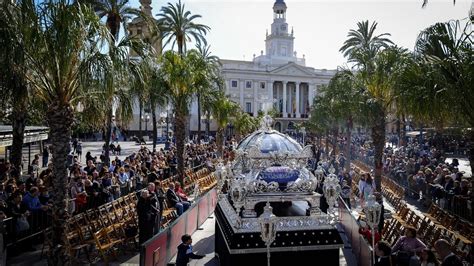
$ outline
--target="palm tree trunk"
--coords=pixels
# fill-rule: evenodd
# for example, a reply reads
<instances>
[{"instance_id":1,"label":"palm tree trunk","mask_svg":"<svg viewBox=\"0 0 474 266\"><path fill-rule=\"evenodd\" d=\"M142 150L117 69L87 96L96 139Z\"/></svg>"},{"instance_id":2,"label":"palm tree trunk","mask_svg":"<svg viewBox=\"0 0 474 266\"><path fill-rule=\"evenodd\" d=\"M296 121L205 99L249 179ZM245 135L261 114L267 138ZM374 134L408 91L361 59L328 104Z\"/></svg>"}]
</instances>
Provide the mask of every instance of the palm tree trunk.
<instances>
[{"instance_id":1,"label":"palm tree trunk","mask_svg":"<svg viewBox=\"0 0 474 266\"><path fill-rule=\"evenodd\" d=\"M142 124L142 119L143 103L141 99L139 101L139 136L140 138L143 137Z\"/></svg>"},{"instance_id":2,"label":"palm tree trunk","mask_svg":"<svg viewBox=\"0 0 474 266\"><path fill-rule=\"evenodd\" d=\"M153 145L153 149L156 149L157 139L157 126L156 109L156 105L154 101L152 100L151 99L151 103L152 121L153 133L152 131L153 142L152 140Z\"/></svg>"},{"instance_id":3,"label":"palm tree trunk","mask_svg":"<svg viewBox=\"0 0 474 266\"><path fill-rule=\"evenodd\" d=\"M73 111L70 105L62 105L55 103L48 108L47 119L50 131L53 171L52 215L52 239L53 247L49 252L48 260L50 265L70 265L70 257L67 252L66 248L65 233L65 225L69 215L67 211L68 209L68 181L67 157L70 151L71 127L73 123Z\"/></svg>"},{"instance_id":4,"label":"palm tree trunk","mask_svg":"<svg viewBox=\"0 0 474 266\"><path fill-rule=\"evenodd\" d=\"M383 111L381 111L380 115L376 118L375 123L372 128L372 138L374 146L374 161L375 175L374 179L377 191L380 192L381 190L381 184L383 165L382 160L385 143L385 115Z\"/></svg>"},{"instance_id":5,"label":"palm tree trunk","mask_svg":"<svg viewBox=\"0 0 474 266\"><path fill-rule=\"evenodd\" d=\"M14 102L12 113L12 131L13 139L10 157L10 160L17 170L20 171L22 163L22 152L24 141L24 134L26 125L27 103L27 96L23 97L15 97ZM26 90L26 86L24 89Z\"/></svg>"},{"instance_id":6,"label":"palm tree trunk","mask_svg":"<svg viewBox=\"0 0 474 266\"><path fill-rule=\"evenodd\" d=\"M112 121L113 111L111 106L110 108L107 115L107 121L105 138L104 157L105 159L103 163L107 166L109 166L110 161L110 157L109 155L111 138L112 128Z\"/></svg>"},{"instance_id":7,"label":"palm tree trunk","mask_svg":"<svg viewBox=\"0 0 474 266\"><path fill-rule=\"evenodd\" d=\"M470 134L470 139L468 149L469 147L468 154L468 158L470 163L471 171L471 188L474 188L474 177L473 179L474 171L474 130L471 129ZM472 197L471 195L471 199L472 201Z\"/></svg>"},{"instance_id":8,"label":"palm tree trunk","mask_svg":"<svg viewBox=\"0 0 474 266\"><path fill-rule=\"evenodd\" d=\"M400 146L404 146L405 145L406 129L405 116L403 113L401 118L402 120L402 124L401 135L399 136L400 140Z\"/></svg>"},{"instance_id":9,"label":"palm tree trunk","mask_svg":"<svg viewBox=\"0 0 474 266\"><path fill-rule=\"evenodd\" d=\"M347 172L351 171L350 170L351 156L351 136L353 125L353 120L351 115L348 119L347 123L347 127L346 140L347 140L346 147L346 152L345 150L346 157L345 166L344 166Z\"/></svg>"},{"instance_id":10,"label":"palm tree trunk","mask_svg":"<svg viewBox=\"0 0 474 266\"><path fill-rule=\"evenodd\" d=\"M325 151L326 158L329 158L329 130L327 130L326 133L325 149L326 153Z\"/></svg>"},{"instance_id":11,"label":"palm tree trunk","mask_svg":"<svg viewBox=\"0 0 474 266\"><path fill-rule=\"evenodd\" d=\"M220 127L219 127L216 134L216 142L219 156L223 156L223 144L224 136L223 138L224 129Z\"/></svg>"},{"instance_id":12,"label":"palm tree trunk","mask_svg":"<svg viewBox=\"0 0 474 266\"><path fill-rule=\"evenodd\" d=\"M186 114L178 111L178 107L177 109L175 123L175 129L174 134L176 138L176 152L177 160L178 166L177 164L177 169L179 180L181 183L184 176L185 167L184 158L185 138L186 118Z\"/></svg>"},{"instance_id":13,"label":"palm tree trunk","mask_svg":"<svg viewBox=\"0 0 474 266\"><path fill-rule=\"evenodd\" d=\"M198 106L197 110L198 124L198 144L202 143L201 142L201 98L199 92L197 95L197 102Z\"/></svg>"}]
</instances>

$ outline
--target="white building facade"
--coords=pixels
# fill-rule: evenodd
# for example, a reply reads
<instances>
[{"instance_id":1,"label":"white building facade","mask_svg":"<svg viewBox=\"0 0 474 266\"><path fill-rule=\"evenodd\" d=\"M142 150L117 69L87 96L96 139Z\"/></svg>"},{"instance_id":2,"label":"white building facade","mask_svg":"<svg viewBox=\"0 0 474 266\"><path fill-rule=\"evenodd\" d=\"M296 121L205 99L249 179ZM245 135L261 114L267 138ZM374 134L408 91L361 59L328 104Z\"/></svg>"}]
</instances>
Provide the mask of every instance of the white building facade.
<instances>
[{"instance_id":1,"label":"white building facade","mask_svg":"<svg viewBox=\"0 0 474 266\"><path fill-rule=\"evenodd\" d=\"M280 131L292 130L292 124L306 121L310 116L310 108L320 86L329 82L336 70L319 70L306 66L304 55L300 59L294 49L294 38L293 30L289 31L286 15L287 7L283 0L276 0L273 7L274 18L271 27L271 33L266 35L265 48L258 57L254 55L253 61L230 60L222 59L222 73L226 86L226 93L234 102L239 103L243 111L255 116L272 104L278 114L273 127ZM194 133L197 129L197 115L192 115L190 128ZM195 109L197 105L193 104L193 114L196 114Z\"/></svg>"}]
</instances>

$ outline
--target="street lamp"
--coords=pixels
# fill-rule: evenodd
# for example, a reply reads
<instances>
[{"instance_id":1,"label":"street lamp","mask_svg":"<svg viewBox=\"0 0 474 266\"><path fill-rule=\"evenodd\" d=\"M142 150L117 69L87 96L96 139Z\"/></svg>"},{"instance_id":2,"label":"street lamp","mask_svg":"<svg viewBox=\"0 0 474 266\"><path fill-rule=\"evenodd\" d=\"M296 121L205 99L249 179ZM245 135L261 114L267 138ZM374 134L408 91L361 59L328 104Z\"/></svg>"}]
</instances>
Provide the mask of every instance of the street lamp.
<instances>
[{"instance_id":1,"label":"street lamp","mask_svg":"<svg viewBox=\"0 0 474 266\"><path fill-rule=\"evenodd\" d=\"M264 242L265 242L267 250L267 266L270 266L270 245L272 244L276 237L276 223L277 217L273 214L272 209L272 208L267 200L266 206L264 208L264 212L263 212L258 219L261 229L261 237Z\"/></svg>"},{"instance_id":2,"label":"street lamp","mask_svg":"<svg viewBox=\"0 0 474 266\"><path fill-rule=\"evenodd\" d=\"M211 115L208 114L210 113L206 110L204 114L201 116L201 120L205 120L204 121L206 125L206 131L205 136L206 134L206 139L210 138L209 137L210 126L210 122L213 118L211 113Z\"/></svg>"},{"instance_id":3,"label":"street lamp","mask_svg":"<svg viewBox=\"0 0 474 266\"><path fill-rule=\"evenodd\" d=\"M305 127L301 127L300 130L301 134L302 132L303 137L302 141L303 145L304 148L305 144L305 133L306 135Z\"/></svg>"},{"instance_id":4,"label":"street lamp","mask_svg":"<svg viewBox=\"0 0 474 266\"><path fill-rule=\"evenodd\" d=\"M145 123L145 128L146 136L148 136L148 123L150 119L149 113L148 115L147 113L144 117L143 114L141 118Z\"/></svg>"},{"instance_id":5,"label":"street lamp","mask_svg":"<svg viewBox=\"0 0 474 266\"><path fill-rule=\"evenodd\" d=\"M332 214L334 209L334 206L336 202L337 197L338 198L341 191L341 188L339 184L339 181L336 175L334 174L335 170L333 166L328 170L330 174L326 177L324 181L323 192L329 206L328 213L328 214Z\"/></svg>"},{"instance_id":6,"label":"street lamp","mask_svg":"<svg viewBox=\"0 0 474 266\"><path fill-rule=\"evenodd\" d=\"M221 159L220 158L219 162L216 167L217 183L217 193L219 197L221 197L223 185L224 185L225 181L227 178L227 169L225 165L223 163Z\"/></svg>"},{"instance_id":7,"label":"street lamp","mask_svg":"<svg viewBox=\"0 0 474 266\"><path fill-rule=\"evenodd\" d=\"M367 223L371 229L372 241L372 262L374 266L375 264L375 228L379 226L378 225L380 219L381 213L381 206L380 204L376 202L376 198L374 195L370 195L368 198L367 202L363 210L365 214Z\"/></svg>"},{"instance_id":8,"label":"street lamp","mask_svg":"<svg viewBox=\"0 0 474 266\"><path fill-rule=\"evenodd\" d=\"M162 132L161 136L163 137L165 136L163 128L164 124L165 126L167 115L167 113L163 112L161 112L160 115L160 120L161 134Z\"/></svg>"},{"instance_id":9,"label":"street lamp","mask_svg":"<svg viewBox=\"0 0 474 266\"><path fill-rule=\"evenodd\" d=\"M318 162L318 165L316 170L315 171L315 175L318 181L318 187L320 183L321 185L324 175L324 170L322 168L321 162Z\"/></svg>"}]
</instances>

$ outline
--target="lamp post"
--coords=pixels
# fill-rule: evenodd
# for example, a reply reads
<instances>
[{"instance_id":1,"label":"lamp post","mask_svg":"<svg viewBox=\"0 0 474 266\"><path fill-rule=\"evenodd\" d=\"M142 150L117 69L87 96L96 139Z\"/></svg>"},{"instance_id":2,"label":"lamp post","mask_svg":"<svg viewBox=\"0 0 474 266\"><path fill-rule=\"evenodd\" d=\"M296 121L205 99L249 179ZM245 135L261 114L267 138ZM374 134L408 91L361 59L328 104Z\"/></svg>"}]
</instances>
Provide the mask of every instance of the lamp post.
<instances>
[{"instance_id":1,"label":"lamp post","mask_svg":"<svg viewBox=\"0 0 474 266\"><path fill-rule=\"evenodd\" d=\"M146 136L148 136L148 123L150 118L149 114L145 114L147 115L141 117L142 121L146 122L145 123L145 128Z\"/></svg>"},{"instance_id":2,"label":"lamp post","mask_svg":"<svg viewBox=\"0 0 474 266\"><path fill-rule=\"evenodd\" d=\"M328 214L333 213L335 202L336 204L336 199L338 198L341 191L341 188L339 184L339 181L336 175L334 174L335 170L333 166L329 169L329 174L325 179L323 188L323 192L329 206L328 213Z\"/></svg>"},{"instance_id":3,"label":"lamp post","mask_svg":"<svg viewBox=\"0 0 474 266\"><path fill-rule=\"evenodd\" d=\"M218 197L221 197L223 185L224 185L225 181L227 178L227 169L225 165L223 163L221 159L220 158L219 162L216 167L217 183L217 191Z\"/></svg>"},{"instance_id":4,"label":"lamp post","mask_svg":"<svg viewBox=\"0 0 474 266\"><path fill-rule=\"evenodd\" d=\"M316 170L315 171L315 175L318 181L318 187L322 182L324 174L324 169L323 171L322 166L320 162L319 162Z\"/></svg>"},{"instance_id":5,"label":"lamp post","mask_svg":"<svg viewBox=\"0 0 474 266\"><path fill-rule=\"evenodd\" d=\"M306 135L305 127L301 127L300 130L301 134L302 132L303 137L302 141L303 145L304 148L305 144L305 133Z\"/></svg>"},{"instance_id":6,"label":"lamp post","mask_svg":"<svg viewBox=\"0 0 474 266\"><path fill-rule=\"evenodd\" d=\"M277 217L273 214L272 209L272 208L269 203L270 202L267 202L263 212L258 219L261 229L261 237L264 242L265 242L267 250L267 266L270 266L270 245L272 244L276 237L276 223Z\"/></svg>"},{"instance_id":7,"label":"lamp post","mask_svg":"<svg viewBox=\"0 0 474 266\"><path fill-rule=\"evenodd\" d=\"M374 266L375 264L375 229L378 225L380 219L381 211L381 206L380 204L376 202L376 199L374 195L370 195L368 198L367 202L363 210L365 214L367 223L371 229L372 243L372 262Z\"/></svg>"}]
</instances>

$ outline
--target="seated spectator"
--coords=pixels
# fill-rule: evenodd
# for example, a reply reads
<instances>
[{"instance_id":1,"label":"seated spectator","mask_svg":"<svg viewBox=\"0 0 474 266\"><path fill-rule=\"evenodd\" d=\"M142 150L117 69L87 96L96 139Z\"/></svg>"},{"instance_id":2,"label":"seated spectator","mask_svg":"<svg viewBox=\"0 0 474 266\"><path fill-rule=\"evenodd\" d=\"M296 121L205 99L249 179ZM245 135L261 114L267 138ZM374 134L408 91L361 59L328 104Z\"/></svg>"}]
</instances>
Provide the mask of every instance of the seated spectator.
<instances>
[{"instance_id":1,"label":"seated spectator","mask_svg":"<svg viewBox=\"0 0 474 266\"><path fill-rule=\"evenodd\" d=\"M178 215L180 215L188 209L190 205L190 203L186 201L181 200L181 199L176 193L174 190L174 183L171 182L169 185L169 188L166 193L167 200L169 201L170 205L170 207L176 208Z\"/></svg>"},{"instance_id":2,"label":"seated spectator","mask_svg":"<svg viewBox=\"0 0 474 266\"><path fill-rule=\"evenodd\" d=\"M434 253L431 249L427 248L423 250L420 256L421 266L439 266L439 264Z\"/></svg>"},{"instance_id":3,"label":"seated spectator","mask_svg":"<svg viewBox=\"0 0 474 266\"><path fill-rule=\"evenodd\" d=\"M444 239L440 239L435 242L434 247L440 258L442 263L441 266L462 266L463 264L459 257L452 252L452 248L448 241Z\"/></svg>"},{"instance_id":4,"label":"seated spectator","mask_svg":"<svg viewBox=\"0 0 474 266\"><path fill-rule=\"evenodd\" d=\"M375 253L377 257L375 262L375 266L390 266L394 265L392 262L391 257L392 251L390 245L385 241L381 240L376 243L375 248Z\"/></svg>"},{"instance_id":5,"label":"seated spectator","mask_svg":"<svg viewBox=\"0 0 474 266\"><path fill-rule=\"evenodd\" d=\"M372 245L372 232L369 226L363 222L362 221L361 226L359 229L359 233L367 240L370 245ZM375 231L374 233L374 237L375 243L379 243L377 242L380 241L381 237L378 231Z\"/></svg>"},{"instance_id":6,"label":"seated spectator","mask_svg":"<svg viewBox=\"0 0 474 266\"><path fill-rule=\"evenodd\" d=\"M181 186L180 182L175 182L175 191L177 195L182 199L180 200L187 201L188 201L188 197L184 191L181 187Z\"/></svg>"},{"instance_id":7,"label":"seated spectator","mask_svg":"<svg viewBox=\"0 0 474 266\"><path fill-rule=\"evenodd\" d=\"M408 265L412 263L419 263L419 259L416 255L416 252L420 252L424 250L426 246L421 240L417 238L417 232L415 228L411 227L405 227L405 235L399 238L399 239L392 248L392 251L397 254L397 264L401 266Z\"/></svg>"}]
</instances>

